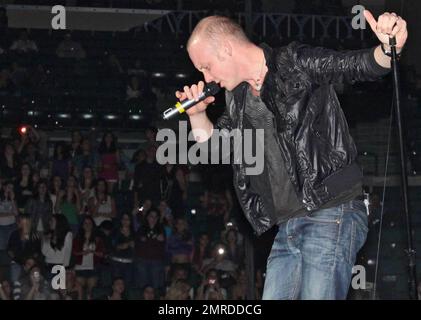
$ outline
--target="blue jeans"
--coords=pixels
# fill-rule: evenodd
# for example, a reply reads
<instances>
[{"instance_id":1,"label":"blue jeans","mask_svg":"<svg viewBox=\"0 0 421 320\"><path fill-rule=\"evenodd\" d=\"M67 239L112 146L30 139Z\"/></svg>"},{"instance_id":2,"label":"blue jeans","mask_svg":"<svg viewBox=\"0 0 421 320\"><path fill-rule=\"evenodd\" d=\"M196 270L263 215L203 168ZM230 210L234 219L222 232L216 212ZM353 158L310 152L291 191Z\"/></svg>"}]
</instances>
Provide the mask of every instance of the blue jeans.
<instances>
[{"instance_id":1,"label":"blue jeans","mask_svg":"<svg viewBox=\"0 0 421 320\"><path fill-rule=\"evenodd\" d=\"M13 231L17 229L17 227L15 223L12 223L14 224L4 226L0 226L0 250L6 250L7 248L8 243L10 235Z\"/></svg>"},{"instance_id":2,"label":"blue jeans","mask_svg":"<svg viewBox=\"0 0 421 320\"><path fill-rule=\"evenodd\" d=\"M127 288L136 286L133 283L133 272L134 266L133 268L133 263L122 263L115 261L111 261L112 271L113 278L117 277L121 277L124 279L125 287Z\"/></svg>"},{"instance_id":3,"label":"blue jeans","mask_svg":"<svg viewBox=\"0 0 421 320\"><path fill-rule=\"evenodd\" d=\"M302 217L293 218L280 225L268 259L263 296L264 300L285 299L346 299L350 283L352 279L352 271L356 258L357 253L365 242L368 230L368 223L366 209L363 201L354 200L335 207L314 211Z\"/></svg>"},{"instance_id":4,"label":"blue jeans","mask_svg":"<svg viewBox=\"0 0 421 320\"><path fill-rule=\"evenodd\" d=\"M137 284L139 288L143 288L146 285L151 285L154 289L159 289L163 288L165 280L165 267L164 262L158 260L140 259L139 257L136 263L137 274Z\"/></svg>"}]
</instances>

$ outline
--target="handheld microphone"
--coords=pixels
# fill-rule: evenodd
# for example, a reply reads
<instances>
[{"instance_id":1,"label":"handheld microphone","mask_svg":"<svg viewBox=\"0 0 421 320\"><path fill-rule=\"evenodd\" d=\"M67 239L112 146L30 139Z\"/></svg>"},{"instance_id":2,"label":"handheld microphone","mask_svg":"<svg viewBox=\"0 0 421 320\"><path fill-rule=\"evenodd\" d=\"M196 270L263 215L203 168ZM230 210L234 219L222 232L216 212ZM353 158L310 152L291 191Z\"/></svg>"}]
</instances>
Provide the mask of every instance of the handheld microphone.
<instances>
[{"instance_id":1,"label":"handheld microphone","mask_svg":"<svg viewBox=\"0 0 421 320\"><path fill-rule=\"evenodd\" d=\"M215 82L211 82L207 84L206 85L203 91L199 96L199 97L198 101L197 101L193 99L186 99L182 101L176 103L174 107L170 108L163 112L163 120L167 120L173 117L177 114L179 114L183 113L187 110L208 97L216 94L219 92L220 88Z\"/></svg>"}]
</instances>

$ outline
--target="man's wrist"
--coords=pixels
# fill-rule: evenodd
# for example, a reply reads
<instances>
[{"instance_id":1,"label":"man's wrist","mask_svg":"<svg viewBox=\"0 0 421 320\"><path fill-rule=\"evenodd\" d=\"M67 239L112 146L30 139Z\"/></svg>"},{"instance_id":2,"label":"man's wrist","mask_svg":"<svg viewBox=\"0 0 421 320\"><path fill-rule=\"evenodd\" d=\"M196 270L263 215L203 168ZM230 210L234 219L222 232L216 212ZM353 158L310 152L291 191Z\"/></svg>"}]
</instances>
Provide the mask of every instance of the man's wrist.
<instances>
[{"instance_id":1,"label":"man's wrist","mask_svg":"<svg viewBox=\"0 0 421 320\"><path fill-rule=\"evenodd\" d=\"M391 53L392 49L392 46L388 44L382 43L381 46L383 51L386 55L390 55L388 54L386 53ZM403 48L400 48L396 47L396 51L398 55L401 54Z\"/></svg>"}]
</instances>

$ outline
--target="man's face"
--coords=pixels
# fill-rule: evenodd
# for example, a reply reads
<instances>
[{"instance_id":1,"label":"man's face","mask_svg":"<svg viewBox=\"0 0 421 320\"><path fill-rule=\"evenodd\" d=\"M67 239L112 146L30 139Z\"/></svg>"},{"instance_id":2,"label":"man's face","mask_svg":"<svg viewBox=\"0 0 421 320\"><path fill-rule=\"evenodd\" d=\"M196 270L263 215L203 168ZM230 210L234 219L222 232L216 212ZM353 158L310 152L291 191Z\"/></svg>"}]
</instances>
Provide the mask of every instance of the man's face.
<instances>
[{"instance_id":1,"label":"man's face","mask_svg":"<svg viewBox=\"0 0 421 320\"><path fill-rule=\"evenodd\" d=\"M238 74L236 71L236 65L232 58L225 49L223 45L217 47L208 41L196 39L189 46L188 51L191 61L198 70L203 73L206 84L207 83L214 81L222 87L230 91L231 91L241 82L238 78Z\"/></svg>"}]
</instances>

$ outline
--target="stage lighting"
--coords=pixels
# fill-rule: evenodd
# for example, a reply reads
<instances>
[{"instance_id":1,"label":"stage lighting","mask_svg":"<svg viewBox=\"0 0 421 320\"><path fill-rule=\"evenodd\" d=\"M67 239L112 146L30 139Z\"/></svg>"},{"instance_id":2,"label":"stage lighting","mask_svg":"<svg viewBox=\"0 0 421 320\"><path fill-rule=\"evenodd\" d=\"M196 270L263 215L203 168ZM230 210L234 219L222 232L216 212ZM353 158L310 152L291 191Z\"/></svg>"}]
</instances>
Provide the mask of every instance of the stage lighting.
<instances>
[{"instance_id":1,"label":"stage lighting","mask_svg":"<svg viewBox=\"0 0 421 320\"><path fill-rule=\"evenodd\" d=\"M130 114L129 119L134 120L140 120L141 118L141 116L139 115L131 115Z\"/></svg>"},{"instance_id":2,"label":"stage lighting","mask_svg":"<svg viewBox=\"0 0 421 320\"><path fill-rule=\"evenodd\" d=\"M165 77L165 74L164 73L156 72L151 75L156 78L161 78Z\"/></svg>"},{"instance_id":3,"label":"stage lighting","mask_svg":"<svg viewBox=\"0 0 421 320\"><path fill-rule=\"evenodd\" d=\"M71 117L71 115L67 113L59 113L61 114L57 114L57 118L66 119Z\"/></svg>"}]
</instances>

